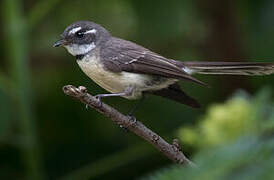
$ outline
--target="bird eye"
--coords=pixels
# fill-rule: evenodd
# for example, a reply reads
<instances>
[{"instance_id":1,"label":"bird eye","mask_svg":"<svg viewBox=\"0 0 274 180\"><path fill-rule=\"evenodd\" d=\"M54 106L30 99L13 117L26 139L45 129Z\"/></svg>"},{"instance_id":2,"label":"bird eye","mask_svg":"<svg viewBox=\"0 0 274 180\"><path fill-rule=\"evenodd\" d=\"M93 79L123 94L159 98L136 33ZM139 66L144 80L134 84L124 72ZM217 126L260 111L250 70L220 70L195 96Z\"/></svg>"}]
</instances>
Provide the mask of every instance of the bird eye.
<instances>
[{"instance_id":1,"label":"bird eye","mask_svg":"<svg viewBox=\"0 0 274 180\"><path fill-rule=\"evenodd\" d=\"M80 32L82 31L76 33L77 38L83 38L84 36L84 32Z\"/></svg>"}]
</instances>

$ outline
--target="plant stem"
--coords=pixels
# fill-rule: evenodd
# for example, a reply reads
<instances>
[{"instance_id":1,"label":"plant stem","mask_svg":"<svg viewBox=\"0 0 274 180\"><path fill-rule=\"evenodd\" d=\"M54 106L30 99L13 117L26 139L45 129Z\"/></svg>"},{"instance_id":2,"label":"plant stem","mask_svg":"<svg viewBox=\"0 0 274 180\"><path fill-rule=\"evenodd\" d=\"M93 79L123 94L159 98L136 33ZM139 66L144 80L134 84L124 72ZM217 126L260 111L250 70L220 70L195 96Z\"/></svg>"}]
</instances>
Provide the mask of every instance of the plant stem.
<instances>
[{"instance_id":1,"label":"plant stem","mask_svg":"<svg viewBox=\"0 0 274 180\"><path fill-rule=\"evenodd\" d=\"M26 24L24 19L22 15L22 1L18 0L3 0L2 5L3 19L5 26L3 27L6 35L6 42L7 58L9 61L10 72L11 76L11 80L14 81L16 97L15 98L16 104L14 108L17 112L16 113L16 118L18 118L18 122L21 135L24 144L21 148L23 157L23 161L25 165L26 174L26 179L40 180L44 177L42 172L40 155L38 143L37 138L35 120L34 116L34 112L31 104L32 100L31 86L30 79L31 78L28 59L28 34Z\"/></svg>"}]
</instances>

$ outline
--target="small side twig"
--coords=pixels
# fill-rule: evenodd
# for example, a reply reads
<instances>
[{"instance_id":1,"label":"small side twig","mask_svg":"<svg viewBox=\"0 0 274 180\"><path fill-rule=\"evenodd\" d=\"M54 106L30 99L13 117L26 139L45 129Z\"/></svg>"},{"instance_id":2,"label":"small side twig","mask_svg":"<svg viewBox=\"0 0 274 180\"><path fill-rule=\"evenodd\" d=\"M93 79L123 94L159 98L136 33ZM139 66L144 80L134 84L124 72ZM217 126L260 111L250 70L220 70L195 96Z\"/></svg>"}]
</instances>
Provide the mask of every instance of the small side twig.
<instances>
[{"instance_id":1,"label":"small side twig","mask_svg":"<svg viewBox=\"0 0 274 180\"><path fill-rule=\"evenodd\" d=\"M87 93L86 87L81 86L77 88L71 85L67 85L63 87L64 93L69 96L73 97L92 108L104 115L104 116L109 117L112 121L120 126L127 128L130 131L141 137L150 143L161 152L171 160L176 163L180 164L184 164L188 165L195 166L183 153L179 145L178 140L174 139L172 144L167 143L163 138L148 128L143 124L139 121L134 121L129 117L121 113L112 107L104 103L100 103L95 97Z\"/></svg>"}]
</instances>

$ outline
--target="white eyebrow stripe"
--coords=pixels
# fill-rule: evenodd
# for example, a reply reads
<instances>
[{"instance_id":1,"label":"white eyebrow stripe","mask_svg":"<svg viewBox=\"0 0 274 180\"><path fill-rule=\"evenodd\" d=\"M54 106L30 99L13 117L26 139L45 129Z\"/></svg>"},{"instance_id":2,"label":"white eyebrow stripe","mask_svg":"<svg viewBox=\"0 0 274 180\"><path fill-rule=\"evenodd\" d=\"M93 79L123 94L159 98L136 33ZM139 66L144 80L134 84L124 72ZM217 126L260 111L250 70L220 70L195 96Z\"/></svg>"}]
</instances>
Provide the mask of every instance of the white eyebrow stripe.
<instances>
[{"instance_id":1,"label":"white eyebrow stripe","mask_svg":"<svg viewBox=\"0 0 274 180\"><path fill-rule=\"evenodd\" d=\"M82 29L81 27L75 27L77 28L72 28L74 29L70 30L68 34L70 34L68 35L74 34L78 31Z\"/></svg>"},{"instance_id":2,"label":"white eyebrow stripe","mask_svg":"<svg viewBox=\"0 0 274 180\"><path fill-rule=\"evenodd\" d=\"M84 34L94 33L94 34L98 31L95 29L91 29L93 30L86 31Z\"/></svg>"}]
</instances>

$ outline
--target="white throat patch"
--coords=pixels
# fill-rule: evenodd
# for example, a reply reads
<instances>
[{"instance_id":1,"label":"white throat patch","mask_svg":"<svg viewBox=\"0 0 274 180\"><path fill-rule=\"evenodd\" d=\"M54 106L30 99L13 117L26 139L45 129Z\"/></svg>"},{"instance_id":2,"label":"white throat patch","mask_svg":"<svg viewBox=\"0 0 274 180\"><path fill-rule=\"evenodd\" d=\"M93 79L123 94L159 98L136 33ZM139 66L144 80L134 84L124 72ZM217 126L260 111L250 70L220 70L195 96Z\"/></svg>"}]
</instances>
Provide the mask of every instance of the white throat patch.
<instances>
[{"instance_id":1,"label":"white throat patch","mask_svg":"<svg viewBox=\"0 0 274 180\"><path fill-rule=\"evenodd\" d=\"M90 43L92 44L81 44L83 45L74 44L65 46L65 47L68 51L68 52L74 56L79 55L85 54L92 50L96 47L94 42Z\"/></svg>"}]
</instances>

